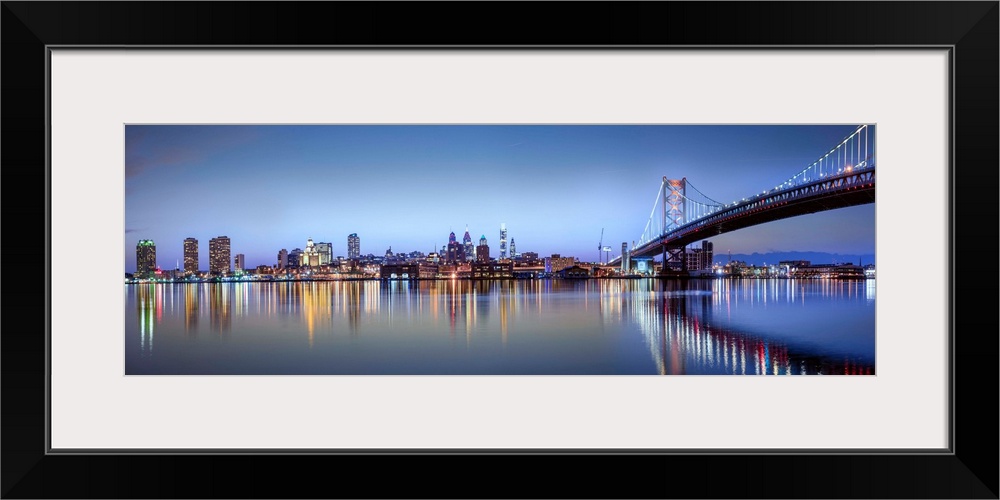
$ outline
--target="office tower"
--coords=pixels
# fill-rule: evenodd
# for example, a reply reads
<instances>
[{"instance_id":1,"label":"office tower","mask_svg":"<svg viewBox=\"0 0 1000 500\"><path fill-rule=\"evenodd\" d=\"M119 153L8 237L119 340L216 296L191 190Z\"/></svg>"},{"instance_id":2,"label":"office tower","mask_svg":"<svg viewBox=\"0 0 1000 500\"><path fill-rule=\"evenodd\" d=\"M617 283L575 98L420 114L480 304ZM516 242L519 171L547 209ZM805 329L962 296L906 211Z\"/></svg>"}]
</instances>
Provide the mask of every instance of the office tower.
<instances>
[{"instance_id":1,"label":"office tower","mask_svg":"<svg viewBox=\"0 0 1000 500\"><path fill-rule=\"evenodd\" d=\"M621 248L621 274L627 274L630 269L630 256L628 250L627 242L623 242Z\"/></svg>"},{"instance_id":2,"label":"office tower","mask_svg":"<svg viewBox=\"0 0 1000 500\"><path fill-rule=\"evenodd\" d=\"M714 244L710 241L704 239L701 243L701 259L699 263L699 268L704 270L712 268L714 257Z\"/></svg>"},{"instance_id":3,"label":"office tower","mask_svg":"<svg viewBox=\"0 0 1000 500\"><path fill-rule=\"evenodd\" d=\"M136 276L142 278L152 277L155 273L156 269L156 249L153 240L140 240L136 247Z\"/></svg>"},{"instance_id":4,"label":"office tower","mask_svg":"<svg viewBox=\"0 0 1000 500\"><path fill-rule=\"evenodd\" d=\"M230 239L226 236L219 236L210 240L209 257L210 270L211 274L218 275L228 274L231 270L231 254Z\"/></svg>"},{"instance_id":5,"label":"office tower","mask_svg":"<svg viewBox=\"0 0 1000 500\"><path fill-rule=\"evenodd\" d=\"M454 232L451 232L449 236L449 241L446 247L445 259L448 264L453 264L465 261L465 250L463 244L459 243Z\"/></svg>"},{"instance_id":6,"label":"office tower","mask_svg":"<svg viewBox=\"0 0 1000 500\"><path fill-rule=\"evenodd\" d=\"M507 255L507 231L505 223L501 223L500 241L499 248L499 259L504 259Z\"/></svg>"},{"instance_id":7,"label":"office tower","mask_svg":"<svg viewBox=\"0 0 1000 500\"><path fill-rule=\"evenodd\" d=\"M474 260L475 256L475 249L467 226L463 238L463 244L465 255L465 260L470 262Z\"/></svg>"},{"instance_id":8,"label":"office tower","mask_svg":"<svg viewBox=\"0 0 1000 500\"><path fill-rule=\"evenodd\" d=\"M289 268L296 269L300 267L300 263L302 256L303 251L299 248L295 248L288 253L288 257L287 266Z\"/></svg>"},{"instance_id":9,"label":"office tower","mask_svg":"<svg viewBox=\"0 0 1000 500\"><path fill-rule=\"evenodd\" d=\"M282 249L278 252L277 259L277 269L285 269L288 265L288 259L289 255L287 249Z\"/></svg>"},{"instance_id":10,"label":"office tower","mask_svg":"<svg viewBox=\"0 0 1000 500\"><path fill-rule=\"evenodd\" d=\"M476 249L476 261L482 263L486 263L490 261L489 252L489 248L484 234L481 237L479 246Z\"/></svg>"},{"instance_id":11,"label":"office tower","mask_svg":"<svg viewBox=\"0 0 1000 500\"><path fill-rule=\"evenodd\" d=\"M236 254L234 258L235 271L241 271L245 270L245 254Z\"/></svg>"},{"instance_id":12,"label":"office tower","mask_svg":"<svg viewBox=\"0 0 1000 500\"><path fill-rule=\"evenodd\" d=\"M516 257L517 256L516 251L515 242L513 238L512 237L510 244L510 256L512 259Z\"/></svg>"},{"instance_id":13,"label":"office tower","mask_svg":"<svg viewBox=\"0 0 1000 500\"><path fill-rule=\"evenodd\" d=\"M183 245L184 267L185 274L191 275L198 273L198 241L194 238L186 238Z\"/></svg>"},{"instance_id":14,"label":"office tower","mask_svg":"<svg viewBox=\"0 0 1000 500\"><path fill-rule=\"evenodd\" d=\"M348 259L360 259L360 239L356 233L353 233L348 236Z\"/></svg>"},{"instance_id":15,"label":"office tower","mask_svg":"<svg viewBox=\"0 0 1000 500\"><path fill-rule=\"evenodd\" d=\"M332 244L327 242L318 242L315 246L316 253L318 254L319 260L319 265L327 265L331 264L333 260L332 249Z\"/></svg>"}]
</instances>

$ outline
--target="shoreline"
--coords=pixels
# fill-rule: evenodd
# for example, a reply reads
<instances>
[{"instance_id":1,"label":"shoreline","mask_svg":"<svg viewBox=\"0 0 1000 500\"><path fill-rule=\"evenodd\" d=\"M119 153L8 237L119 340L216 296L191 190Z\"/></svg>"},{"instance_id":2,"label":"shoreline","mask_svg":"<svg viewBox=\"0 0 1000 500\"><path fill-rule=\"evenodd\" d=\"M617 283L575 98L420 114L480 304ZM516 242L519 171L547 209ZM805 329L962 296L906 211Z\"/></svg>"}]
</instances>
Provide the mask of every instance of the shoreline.
<instances>
[{"instance_id":1,"label":"shoreline","mask_svg":"<svg viewBox=\"0 0 1000 500\"><path fill-rule=\"evenodd\" d=\"M284 283L307 282L359 282L364 281L387 282L453 281L486 282L511 281L536 281L540 280L555 281L618 280L767 280L794 280L815 281L822 280L845 281L863 281L874 280L874 277L835 277L831 278L785 277L716 276L708 275L697 275L691 276L671 275L669 276L627 276L563 278L559 277L473 278L462 277L420 278L348 278L326 279L321 278L287 279L235 280L173 281L166 280L160 281L126 281L124 285L173 284L226 284L249 283Z\"/></svg>"}]
</instances>

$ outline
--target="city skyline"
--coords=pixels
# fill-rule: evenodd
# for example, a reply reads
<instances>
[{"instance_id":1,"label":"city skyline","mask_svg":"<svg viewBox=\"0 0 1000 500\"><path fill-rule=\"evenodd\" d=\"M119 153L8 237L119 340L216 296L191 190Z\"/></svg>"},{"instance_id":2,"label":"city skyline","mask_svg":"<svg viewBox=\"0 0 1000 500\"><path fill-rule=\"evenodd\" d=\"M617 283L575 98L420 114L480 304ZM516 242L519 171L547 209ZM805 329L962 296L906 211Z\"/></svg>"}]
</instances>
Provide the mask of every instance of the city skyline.
<instances>
[{"instance_id":1,"label":"city skyline","mask_svg":"<svg viewBox=\"0 0 1000 500\"><path fill-rule=\"evenodd\" d=\"M684 178L707 196L723 201L742 198L779 183L817 159L855 129L856 125L816 126L676 126L672 125L460 126L422 125L364 126L132 126L126 126L125 177L125 272L135 272L135 246L139 240L153 240L157 248L157 263L161 268L185 267L185 238L199 240L198 269L209 269L205 242L224 234L231 239L231 255L244 254L247 268L275 264L280 249L305 248L307 239L331 243L333 256L349 256L348 237L353 233L360 241L358 254L382 256L391 245L394 252L439 252L454 231L461 242L467 227L474 241L485 235L494 256L500 252L501 224L506 226L507 244L524 252L570 255L587 262L605 258L594 248L600 241L618 255L622 241L630 244L642 233L661 177ZM777 251L813 251L846 254L875 254L875 205L869 204L777 221L712 237L717 255Z\"/></svg>"}]
</instances>

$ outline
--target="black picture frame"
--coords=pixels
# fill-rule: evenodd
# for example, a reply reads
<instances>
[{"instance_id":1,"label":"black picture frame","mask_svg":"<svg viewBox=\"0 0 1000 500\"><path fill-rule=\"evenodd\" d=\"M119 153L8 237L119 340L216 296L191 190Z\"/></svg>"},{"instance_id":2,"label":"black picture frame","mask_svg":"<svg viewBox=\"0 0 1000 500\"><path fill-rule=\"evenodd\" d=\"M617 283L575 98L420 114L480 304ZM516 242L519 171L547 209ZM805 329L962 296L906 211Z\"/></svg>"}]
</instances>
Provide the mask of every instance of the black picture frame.
<instances>
[{"instance_id":1,"label":"black picture frame","mask_svg":"<svg viewBox=\"0 0 1000 500\"><path fill-rule=\"evenodd\" d=\"M2 249L7 274L2 335L2 494L4 498L188 498L415 497L750 498L998 498L997 317L990 304L998 304L998 288L993 280L998 225L998 78L999 2L618 2L612 3L372 2L3 2L2 12L2 154L7 242ZM47 284L52 281L38 261L54 258L47 220L47 46L311 46L600 47L735 46L758 47L950 47L952 78L952 268L952 446L949 453L917 454L571 454L496 453L323 455L319 454L127 454L55 455L47 453ZM367 470L385 479L375 483L361 481ZM469 480L481 486L474 491L458 487Z\"/></svg>"}]
</instances>

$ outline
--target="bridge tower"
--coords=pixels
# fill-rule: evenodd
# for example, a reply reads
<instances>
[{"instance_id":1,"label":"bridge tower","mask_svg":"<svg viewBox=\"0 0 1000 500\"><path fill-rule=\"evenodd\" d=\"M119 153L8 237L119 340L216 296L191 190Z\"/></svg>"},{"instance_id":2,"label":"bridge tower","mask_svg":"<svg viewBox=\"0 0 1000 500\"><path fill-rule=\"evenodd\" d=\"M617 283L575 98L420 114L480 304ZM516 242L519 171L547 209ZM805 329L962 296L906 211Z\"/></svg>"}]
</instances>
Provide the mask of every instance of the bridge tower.
<instances>
[{"instance_id":1,"label":"bridge tower","mask_svg":"<svg viewBox=\"0 0 1000 500\"><path fill-rule=\"evenodd\" d=\"M621 272L623 276L628 274L629 270L629 262L628 247L627 242L622 242L621 259Z\"/></svg>"},{"instance_id":2,"label":"bridge tower","mask_svg":"<svg viewBox=\"0 0 1000 500\"><path fill-rule=\"evenodd\" d=\"M679 180L669 179L664 175L663 180L664 185L663 194L663 234L676 229L685 224L686 177ZM673 268L682 270L686 270L686 263L683 246L677 247L670 247L663 245L662 267L663 271Z\"/></svg>"}]
</instances>

